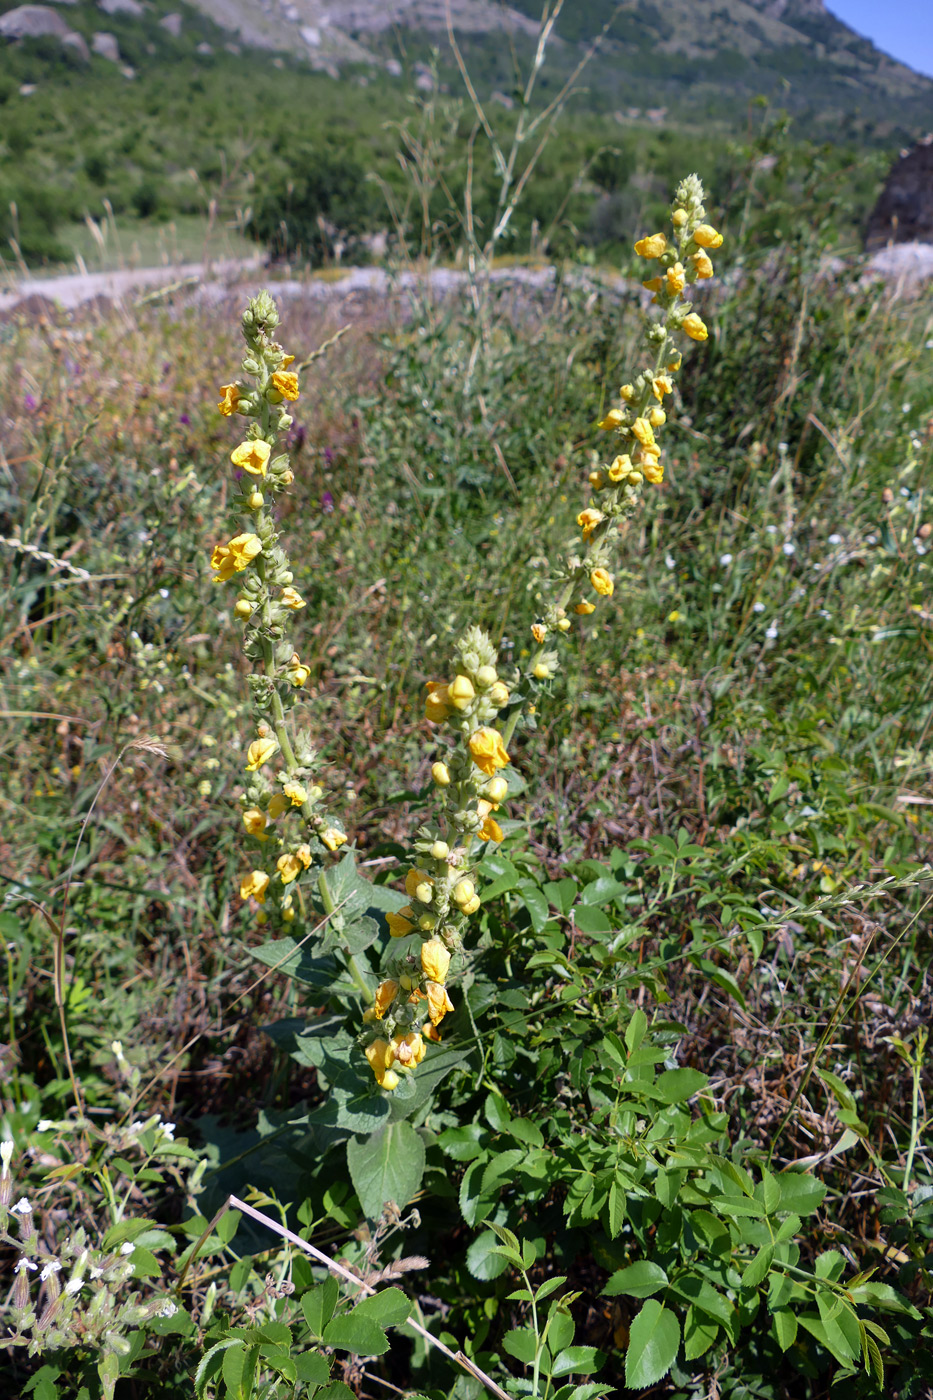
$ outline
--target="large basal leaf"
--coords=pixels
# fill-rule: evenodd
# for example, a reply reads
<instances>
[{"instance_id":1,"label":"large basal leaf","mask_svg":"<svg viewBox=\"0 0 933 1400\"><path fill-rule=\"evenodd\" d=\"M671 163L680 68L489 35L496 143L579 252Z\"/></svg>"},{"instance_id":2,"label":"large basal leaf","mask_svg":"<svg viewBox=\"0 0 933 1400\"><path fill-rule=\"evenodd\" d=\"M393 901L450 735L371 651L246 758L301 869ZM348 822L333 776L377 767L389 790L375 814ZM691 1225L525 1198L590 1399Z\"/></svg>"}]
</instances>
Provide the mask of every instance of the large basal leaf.
<instances>
[{"instance_id":1,"label":"large basal leaf","mask_svg":"<svg viewBox=\"0 0 933 1400\"><path fill-rule=\"evenodd\" d=\"M265 965L304 983L320 994L322 1001L331 994L343 996L359 995L359 989L340 967L334 956L312 957L308 942L301 946L292 938L284 937L270 941L251 951L252 955Z\"/></svg>"},{"instance_id":2,"label":"large basal leaf","mask_svg":"<svg viewBox=\"0 0 933 1400\"><path fill-rule=\"evenodd\" d=\"M420 1187L425 1161L425 1147L422 1139L409 1123L402 1121L387 1124L365 1139L355 1138L348 1143L347 1153L350 1176L364 1212L371 1220L379 1217L386 1202L393 1201L400 1209L404 1208Z\"/></svg>"},{"instance_id":3,"label":"large basal leaf","mask_svg":"<svg viewBox=\"0 0 933 1400\"><path fill-rule=\"evenodd\" d=\"M648 1298L632 1323L625 1365L626 1385L633 1389L654 1384L666 1375L676 1358L680 1342L680 1325L676 1315L653 1298Z\"/></svg>"}]
</instances>

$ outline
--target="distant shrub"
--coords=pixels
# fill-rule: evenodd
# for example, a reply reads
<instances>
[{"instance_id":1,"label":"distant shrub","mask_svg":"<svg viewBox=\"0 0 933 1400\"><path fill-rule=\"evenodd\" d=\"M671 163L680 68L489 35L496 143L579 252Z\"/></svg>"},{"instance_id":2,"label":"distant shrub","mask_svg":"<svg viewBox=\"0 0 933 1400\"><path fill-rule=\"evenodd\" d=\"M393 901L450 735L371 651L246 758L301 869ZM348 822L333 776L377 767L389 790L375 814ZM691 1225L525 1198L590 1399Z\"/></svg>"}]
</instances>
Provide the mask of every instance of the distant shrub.
<instances>
[{"instance_id":1,"label":"distant shrub","mask_svg":"<svg viewBox=\"0 0 933 1400\"><path fill-rule=\"evenodd\" d=\"M373 188L367 181L364 168L344 152L314 152L307 150L297 156L293 173L266 192L257 205L252 222L253 235L267 245L273 256L292 256L303 253L313 258L327 256L332 250L332 231L354 242L374 226L378 206Z\"/></svg>"}]
</instances>

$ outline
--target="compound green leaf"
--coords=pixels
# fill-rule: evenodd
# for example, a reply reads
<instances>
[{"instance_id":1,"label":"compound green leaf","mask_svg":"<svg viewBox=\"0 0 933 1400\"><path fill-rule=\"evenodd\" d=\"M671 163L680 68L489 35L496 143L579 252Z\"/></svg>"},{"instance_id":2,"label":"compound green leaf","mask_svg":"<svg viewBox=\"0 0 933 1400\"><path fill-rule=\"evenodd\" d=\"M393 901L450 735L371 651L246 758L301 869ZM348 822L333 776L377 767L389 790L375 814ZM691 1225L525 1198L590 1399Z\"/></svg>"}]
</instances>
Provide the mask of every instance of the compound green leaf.
<instances>
[{"instance_id":1,"label":"compound green leaf","mask_svg":"<svg viewBox=\"0 0 933 1400\"><path fill-rule=\"evenodd\" d=\"M632 1323L625 1363L626 1386L633 1389L654 1384L666 1375L676 1358L680 1342L680 1324L675 1314L653 1298L648 1298Z\"/></svg>"}]
</instances>

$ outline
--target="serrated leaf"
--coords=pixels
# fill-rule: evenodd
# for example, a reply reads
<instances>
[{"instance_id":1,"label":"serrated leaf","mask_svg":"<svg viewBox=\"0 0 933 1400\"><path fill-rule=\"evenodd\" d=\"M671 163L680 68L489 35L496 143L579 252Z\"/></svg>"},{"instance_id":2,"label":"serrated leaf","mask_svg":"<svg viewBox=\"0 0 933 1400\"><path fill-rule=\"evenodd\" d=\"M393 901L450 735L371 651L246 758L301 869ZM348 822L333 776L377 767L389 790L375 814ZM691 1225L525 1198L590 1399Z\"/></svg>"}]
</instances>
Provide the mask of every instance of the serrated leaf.
<instances>
[{"instance_id":1,"label":"serrated leaf","mask_svg":"<svg viewBox=\"0 0 933 1400\"><path fill-rule=\"evenodd\" d=\"M680 1343L680 1325L676 1315L653 1298L648 1298L631 1324L625 1363L626 1385L632 1389L653 1385L665 1376L675 1361Z\"/></svg>"},{"instance_id":2,"label":"serrated leaf","mask_svg":"<svg viewBox=\"0 0 933 1400\"><path fill-rule=\"evenodd\" d=\"M330 1359L318 1351L309 1351L302 1353L292 1353L296 1368L297 1379L307 1384L324 1385L330 1380Z\"/></svg>"},{"instance_id":3,"label":"serrated leaf","mask_svg":"<svg viewBox=\"0 0 933 1400\"><path fill-rule=\"evenodd\" d=\"M782 1350L786 1352L796 1341L798 1329L797 1315L788 1308L779 1308L773 1314L772 1322L775 1337Z\"/></svg>"},{"instance_id":4,"label":"serrated leaf","mask_svg":"<svg viewBox=\"0 0 933 1400\"><path fill-rule=\"evenodd\" d=\"M553 1360L551 1374L556 1377L578 1373L586 1375L598 1370L604 1359L601 1353L592 1346L581 1345L566 1347Z\"/></svg>"},{"instance_id":5,"label":"serrated leaf","mask_svg":"<svg viewBox=\"0 0 933 1400\"><path fill-rule=\"evenodd\" d=\"M475 1278L485 1281L489 1281L502 1275L509 1267L509 1259L501 1253L495 1236L491 1230L484 1230L471 1243L466 1252L466 1263L470 1272Z\"/></svg>"},{"instance_id":6,"label":"serrated leaf","mask_svg":"<svg viewBox=\"0 0 933 1400\"><path fill-rule=\"evenodd\" d=\"M386 1202L391 1201L403 1209L419 1189L424 1172L425 1156L425 1142L409 1123L402 1121L387 1124L366 1139L354 1138L347 1144L347 1159L351 1180L365 1214L371 1219L378 1219Z\"/></svg>"},{"instance_id":7,"label":"serrated leaf","mask_svg":"<svg viewBox=\"0 0 933 1400\"><path fill-rule=\"evenodd\" d=\"M684 1102L707 1086L709 1082L708 1076L692 1068L680 1068L662 1072L657 1081L657 1087L663 1101L670 1104Z\"/></svg>"},{"instance_id":8,"label":"serrated leaf","mask_svg":"<svg viewBox=\"0 0 933 1400\"><path fill-rule=\"evenodd\" d=\"M363 1356L384 1354L389 1348L389 1340L384 1330L375 1323L357 1315L357 1309L349 1313L343 1313L336 1316L330 1321L324 1331L322 1341L325 1346Z\"/></svg>"},{"instance_id":9,"label":"serrated leaf","mask_svg":"<svg viewBox=\"0 0 933 1400\"><path fill-rule=\"evenodd\" d=\"M411 1302L398 1287L389 1287L360 1300L354 1310L355 1317L363 1316L383 1328L401 1325L409 1316L411 1309Z\"/></svg>"},{"instance_id":10,"label":"serrated leaf","mask_svg":"<svg viewBox=\"0 0 933 1400\"><path fill-rule=\"evenodd\" d=\"M779 1174L777 1178L781 1188L781 1209L803 1216L813 1213L820 1208L827 1189L826 1185L808 1173L791 1171L786 1171Z\"/></svg>"},{"instance_id":11,"label":"serrated leaf","mask_svg":"<svg viewBox=\"0 0 933 1400\"><path fill-rule=\"evenodd\" d=\"M640 1261L613 1273L602 1292L602 1296L610 1297L623 1296L646 1299L668 1285L668 1276L663 1268L651 1261Z\"/></svg>"},{"instance_id":12,"label":"serrated leaf","mask_svg":"<svg viewBox=\"0 0 933 1400\"><path fill-rule=\"evenodd\" d=\"M692 1305L688 1308L684 1323L684 1355L686 1360L693 1360L705 1354L714 1343L719 1333L719 1326L706 1315Z\"/></svg>"},{"instance_id":13,"label":"serrated leaf","mask_svg":"<svg viewBox=\"0 0 933 1400\"><path fill-rule=\"evenodd\" d=\"M524 1365L533 1365L537 1344L537 1336L531 1328L524 1327L510 1329L503 1338L502 1347L506 1352Z\"/></svg>"},{"instance_id":14,"label":"serrated leaf","mask_svg":"<svg viewBox=\"0 0 933 1400\"><path fill-rule=\"evenodd\" d=\"M761 1247L745 1269L741 1277L741 1286L746 1289L757 1288L764 1280L767 1275L774 1257L774 1246L770 1243Z\"/></svg>"},{"instance_id":15,"label":"serrated leaf","mask_svg":"<svg viewBox=\"0 0 933 1400\"><path fill-rule=\"evenodd\" d=\"M316 1337L320 1337L324 1329L333 1316L339 1296L339 1288L335 1278L330 1274L323 1283L309 1290L301 1296L300 1303L306 1322L312 1334Z\"/></svg>"}]
</instances>

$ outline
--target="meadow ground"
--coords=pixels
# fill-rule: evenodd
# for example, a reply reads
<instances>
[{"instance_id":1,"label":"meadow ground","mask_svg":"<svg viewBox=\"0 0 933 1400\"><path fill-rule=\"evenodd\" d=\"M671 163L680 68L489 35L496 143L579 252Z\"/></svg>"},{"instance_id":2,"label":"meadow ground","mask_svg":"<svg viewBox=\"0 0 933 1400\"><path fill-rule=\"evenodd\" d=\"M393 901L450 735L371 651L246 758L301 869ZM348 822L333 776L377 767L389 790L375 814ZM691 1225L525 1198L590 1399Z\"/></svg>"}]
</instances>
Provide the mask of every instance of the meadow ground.
<instances>
[{"instance_id":1,"label":"meadow ground","mask_svg":"<svg viewBox=\"0 0 933 1400\"><path fill-rule=\"evenodd\" d=\"M849 1394L877 1393L873 1358L820 1307L787 1336L782 1298L759 1305L746 1251L762 1241L735 1237L708 1316L687 1282L721 1245L682 1238L668 1220L707 1199L686 1156L658 1164L651 1207L617 1221L611 1193L580 1195L579 1180L610 1169L588 1158L606 1100L585 1084L592 1050L644 1009L667 1071L699 1070L701 1117L720 1156L761 1175L803 1165L816 1194L796 1203L798 1266L834 1283L844 1273L868 1317L881 1316L890 1396L923 1396L933 1384L929 1100L931 834L933 327L929 298L823 271L804 239L760 253L749 244L706 313L712 336L687 356L671 421L667 477L623 535L615 596L578 630L518 752L503 846L480 867L488 883L470 1016L448 1074L416 1124L424 1145L415 1214L370 1222L343 1155L352 1131L324 1132L329 1070L295 1044L295 1025L322 1012L311 970L260 950L269 937L237 895L245 857L237 797L252 726L236 626L207 563L228 522L230 423L217 412L215 388L237 373L239 303L93 307L71 314L15 314L0 325L0 617L2 927L6 959L3 1134L16 1142L19 1188L35 1196L48 1251L78 1219L92 1237L132 1215L161 1222L143 1289L174 1280L172 1250L197 1234L228 1191L287 1203L307 1239L361 1268L419 1256L418 1315L502 1380L529 1359L509 1336L522 1312L486 1221L534 1241L532 1279L568 1275L577 1339L606 1356L598 1379L621 1390L637 1304L605 1280L637 1264L664 1269L666 1307L693 1340L650 1395L821 1396L850 1362ZM497 301L482 354L468 307L454 302L283 304L283 341L301 360L346 323L346 335L306 371L288 440L295 477L282 517L298 586L309 604L294 624L310 674L300 708L363 872L391 886L423 816L433 748L422 714L423 683L445 672L462 628L479 621L520 665L546 559L573 530L607 411L632 363L643 314L638 296L561 283L520 310ZM137 1380L120 1380L117 1395L181 1394L221 1315L245 1327L285 1312L283 1252L245 1233L213 1235L183 1294L191 1331L148 1330ZM342 1394L478 1395L483 1388L402 1334L380 1361L341 1364ZM160 1112L207 1165L182 1182L183 1159L152 1163L72 1127L76 1085L93 1132ZM95 1385L88 1333L34 1359L8 1354L17 1386L44 1364L49 1385ZM864 1268L903 1301L850 1282ZM283 1370L265 1393L297 1393Z\"/></svg>"}]
</instances>

